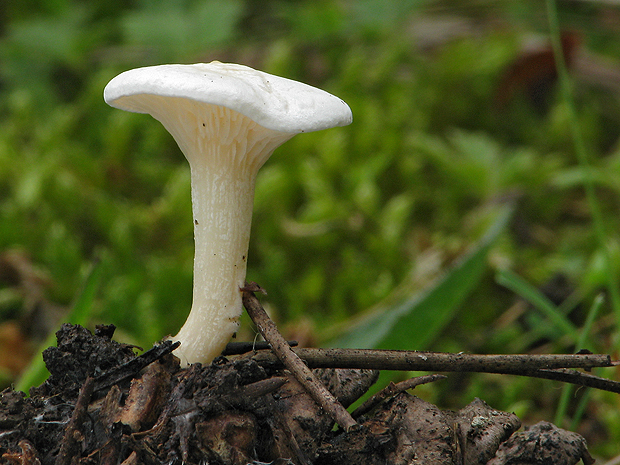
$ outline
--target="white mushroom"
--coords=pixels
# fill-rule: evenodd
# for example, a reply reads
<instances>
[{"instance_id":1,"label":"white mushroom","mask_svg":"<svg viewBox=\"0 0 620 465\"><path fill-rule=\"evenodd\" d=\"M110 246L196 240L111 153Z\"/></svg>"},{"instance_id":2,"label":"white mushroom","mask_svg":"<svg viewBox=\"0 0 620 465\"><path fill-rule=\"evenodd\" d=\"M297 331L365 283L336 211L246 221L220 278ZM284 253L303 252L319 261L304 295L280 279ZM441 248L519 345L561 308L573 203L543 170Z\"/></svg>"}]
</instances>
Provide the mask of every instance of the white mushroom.
<instances>
[{"instance_id":1,"label":"white mushroom","mask_svg":"<svg viewBox=\"0 0 620 465\"><path fill-rule=\"evenodd\" d=\"M242 308L240 287L244 286L252 213L255 178L259 169L277 147L298 133L314 131L349 124L352 119L350 108L341 99L311 86L255 70L241 65L214 62L207 64L153 66L126 71L111 80L104 90L104 99L111 106L129 111L149 114L161 122L174 138L190 164L195 243L193 304L188 319L174 339L182 343L176 352L184 364L209 362L218 355L237 329Z\"/></svg>"}]
</instances>

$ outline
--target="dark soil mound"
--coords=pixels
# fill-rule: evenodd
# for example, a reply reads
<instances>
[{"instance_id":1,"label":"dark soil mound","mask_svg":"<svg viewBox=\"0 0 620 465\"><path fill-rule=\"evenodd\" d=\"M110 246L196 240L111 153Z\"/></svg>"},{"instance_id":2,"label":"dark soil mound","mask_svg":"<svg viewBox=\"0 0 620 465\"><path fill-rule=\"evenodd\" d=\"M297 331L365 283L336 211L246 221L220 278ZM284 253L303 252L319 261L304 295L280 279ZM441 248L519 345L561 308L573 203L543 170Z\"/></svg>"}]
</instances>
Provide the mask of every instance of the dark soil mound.
<instances>
[{"instance_id":1,"label":"dark soil mound","mask_svg":"<svg viewBox=\"0 0 620 465\"><path fill-rule=\"evenodd\" d=\"M513 436L520 423L514 415L494 410L478 399L459 412L446 412L403 391L385 399L357 419L358 425L346 432L334 428L333 422L287 371L261 366L250 353L217 358L209 367L196 364L182 370L171 352L175 348L170 341L162 342L140 356L134 355L134 348L112 341L113 327L100 327L94 335L80 326L64 325L57 334L59 346L46 349L44 358L51 375L44 384L30 390L30 396L8 389L2 392L0 403L0 463L25 465L50 464L261 464L444 464L513 463L518 456L522 463L573 464L583 457L586 464L590 460L583 439L547 424ZM375 381L378 373L372 370L316 369L315 373L345 407L362 396ZM545 438L553 458L534 447L535 459L526 462L527 445Z\"/></svg>"}]
</instances>

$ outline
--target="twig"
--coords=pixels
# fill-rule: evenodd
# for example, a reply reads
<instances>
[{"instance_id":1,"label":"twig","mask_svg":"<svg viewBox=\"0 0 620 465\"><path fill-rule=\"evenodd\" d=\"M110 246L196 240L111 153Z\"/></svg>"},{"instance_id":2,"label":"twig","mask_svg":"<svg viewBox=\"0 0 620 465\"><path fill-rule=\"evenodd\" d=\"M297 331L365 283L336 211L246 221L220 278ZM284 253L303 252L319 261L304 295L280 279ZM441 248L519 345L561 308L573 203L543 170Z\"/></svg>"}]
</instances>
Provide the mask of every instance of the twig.
<instances>
[{"instance_id":1,"label":"twig","mask_svg":"<svg viewBox=\"0 0 620 465\"><path fill-rule=\"evenodd\" d=\"M84 439L84 435L80 430L87 417L87 411L93 391L94 381L93 377L87 377L81 388L76 402L72 416L66 428L61 444L60 450L55 462L56 465L70 465L74 456L78 455L82 451L79 445Z\"/></svg>"},{"instance_id":2,"label":"twig","mask_svg":"<svg viewBox=\"0 0 620 465\"><path fill-rule=\"evenodd\" d=\"M134 358L123 364L112 368L101 374L96 377L94 383L94 392L108 388L126 379L134 377L138 372L150 364L172 352L181 344L178 341L174 342L170 340L165 340L145 352L139 356Z\"/></svg>"},{"instance_id":3,"label":"twig","mask_svg":"<svg viewBox=\"0 0 620 465\"><path fill-rule=\"evenodd\" d=\"M479 372L516 375L556 380L612 392L620 393L620 382L610 380L565 368L578 368L585 369L616 366L616 362L612 362L609 355L588 354L562 355L494 355L454 354L406 351L349 349L315 349L304 348L293 350L310 368L349 368L386 370L464 372ZM254 354L253 359L263 366L282 366L277 357L268 350Z\"/></svg>"},{"instance_id":4,"label":"twig","mask_svg":"<svg viewBox=\"0 0 620 465\"><path fill-rule=\"evenodd\" d=\"M558 381L577 385L585 387L589 387L610 392L620 393L620 382L615 381L570 369L560 369L548 370L542 369L540 370L505 373L516 375L533 377Z\"/></svg>"},{"instance_id":5,"label":"twig","mask_svg":"<svg viewBox=\"0 0 620 465\"><path fill-rule=\"evenodd\" d=\"M352 416L356 419L370 411L377 405L383 401L400 393L420 385L436 381L437 380L446 378L446 376L437 374L415 377L414 377L395 384L391 382L383 389L368 399L352 412Z\"/></svg>"},{"instance_id":6,"label":"twig","mask_svg":"<svg viewBox=\"0 0 620 465\"><path fill-rule=\"evenodd\" d=\"M420 371L479 372L477 371L504 373L508 371L519 371L539 369L608 367L613 366L609 355L588 354L542 355L486 355L457 353L459 354L410 351L353 349L324 349L300 348L293 351L312 368L321 368L334 367L336 363L339 368ZM265 351L256 354L254 358L264 364L277 361L276 357Z\"/></svg>"},{"instance_id":7,"label":"twig","mask_svg":"<svg viewBox=\"0 0 620 465\"><path fill-rule=\"evenodd\" d=\"M269 317L254 294L254 292L261 291L261 287L251 282L241 289L243 303L249 315L266 341L271 345L273 351L286 367L304 387L312 397L332 418L342 428L347 431L357 424L351 415L315 376L312 372L296 354L278 330L275 324Z\"/></svg>"},{"instance_id":8,"label":"twig","mask_svg":"<svg viewBox=\"0 0 620 465\"><path fill-rule=\"evenodd\" d=\"M236 355L242 354L257 350L263 350L271 348L269 343L261 341L253 342L242 342L237 341L233 342L229 342L223 350L221 355L225 356ZM299 343L296 341L288 341L288 344L292 347L296 347Z\"/></svg>"}]
</instances>

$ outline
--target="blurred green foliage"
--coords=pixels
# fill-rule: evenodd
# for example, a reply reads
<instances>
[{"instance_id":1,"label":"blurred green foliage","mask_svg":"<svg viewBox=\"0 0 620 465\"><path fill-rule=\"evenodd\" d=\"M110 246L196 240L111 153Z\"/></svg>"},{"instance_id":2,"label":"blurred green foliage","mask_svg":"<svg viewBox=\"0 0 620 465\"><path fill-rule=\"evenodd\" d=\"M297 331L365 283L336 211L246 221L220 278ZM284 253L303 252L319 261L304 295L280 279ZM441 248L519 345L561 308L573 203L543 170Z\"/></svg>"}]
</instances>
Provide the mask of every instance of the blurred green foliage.
<instances>
[{"instance_id":1,"label":"blurred green foliage","mask_svg":"<svg viewBox=\"0 0 620 465\"><path fill-rule=\"evenodd\" d=\"M596 297L606 290L605 253L616 268L620 266L620 206L619 93L580 80L576 84L576 111L593 171L589 173L577 162L565 104L552 89L543 112L517 96L507 108L498 108L495 96L503 71L520 55L522 39L534 36L546 41L547 22L538 2L476 2L372 0L271 0L79 1L71 0L28 0L0 7L0 251L19 249L52 278L46 289L48 301L70 308L95 260L101 262L98 294L92 299L90 323L115 323L122 340L146 347L180 327L191 304L193 244L188 167L171 137L154 119L109 108L102 100L103 86L124 69L167 62L234 61L312 84L343 98L352 108L355 122L349 127L299 135L278 149L262 169L257 182L248 276L270 291L265 302L284 329L293 335L310 325L310 341L320 345L351 331L352 320L396 308L394 302L413 301L423 292L454 292L431 335L420 344L399 326L394 345L403 348L500 353L537 350L566 352L582 348L546 315L533 309L495 279L496 271L506 269L551 300L571 328L581 328ZM554 409L560 393L539 381L459 374L420 392L442 406L459 407L476 395L503 409L534 419ZM602 56L619 56L617 32L605 26L601 4L560 4L560 23L583 34L583 48ZM597 352L615 351L618 331L608 301L604 301L584 348ZM605 249L596 241L582 184L587 175L592 178L607 232ZM583 416L596 415L596 402L616 405L599 418L611 437L620 430L617 398L593 392ZM466 283L453 265L470 250L484 250L475 280ZM514 215L492 244L480 242L506 203L514 204ZM0 299L0 314L4 320L20 318L20 299ZM239 337L253 337L247 321ZM612 445L602 445L599 453L612 455ZM453 288L434 287L446 282L455 282Z\"/></svg>"}]
</instances>

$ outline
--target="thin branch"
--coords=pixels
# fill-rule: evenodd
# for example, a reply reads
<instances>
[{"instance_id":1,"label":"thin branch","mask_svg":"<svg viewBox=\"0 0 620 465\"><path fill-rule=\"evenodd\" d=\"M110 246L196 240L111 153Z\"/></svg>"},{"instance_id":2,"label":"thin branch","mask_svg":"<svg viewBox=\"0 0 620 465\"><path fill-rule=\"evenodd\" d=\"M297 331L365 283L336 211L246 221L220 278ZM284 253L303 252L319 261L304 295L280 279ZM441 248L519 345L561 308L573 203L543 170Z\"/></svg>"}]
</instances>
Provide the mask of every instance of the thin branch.
<instances>
[{"instance_id":1,"label":"thin branch","mask_svg":"<svg viewBox=\"0 0 620 465\"><path fill-rule=\"evenodd\" d=\"M539 355L520 354L516 355L484 355L460 353L456 354L429 352L390 350L355 349L324 349L300 348L293 351L312 368L321 368L334 367L343 368L389 370L420 371L478 372L478 371L503 373L507 371L566 368L577 368L588 369L596 367L609 367L613 365L609 355L587 354ZM277 359L266 351L257 353L254 358L264 364L277 363Z\"/></svg>"},{"instance_id":2,"label":"thin branch","mask_svg":"<svg viewBox=\"0 0 620 465\"><path fill-rule=\"evenodd\" d=\"M620 393L620 382L615 381L570 369L561 369L547 370L541 369L541 370L505 373L509 374L553 380L572 384L616 393Z\"/></svg>"},{"instance_id":3,"label":"thin branch","mask_svg":"<svg viewBox=\"0 0 620 465\"><path fill-rule=\"evenodd\" d=\"M243 304L252 320L259 330L264 339L271 345L273 351L286 367L304 387L318 404L346 431L350 430L357 423L339 401L335 398L296 354L278 330L275 324L266 313L254 293L262 289L252 282L242 289Z\"/></svg>"},{"instance_id":4,"label":"thin branch","mask_svg":"<svg viewBox=\"0 0 620 465\"><path fill-rule=\"evenodd\" d=\"M356 419L372 410L377 405L385 400L405 391L416 387L416 386L447 378L446 376L437 374L423 376L414 377L395 384L391 382L384 388L368 399L352 412L352 416Z\"/></svg>"},{"instance_id":5,"label":"thin branch","mask_svg":"<svg viewBox=\"0 0 620 465\"><path fill-rule=\"evenodd\" d=\"M566 370L570 368L590 369L597 367L611 367L616 365L608 355L591 354L541 355L496 355L454 354L408 351L348 349L314 349L304 348L293 350L310 368L344 368L415 371L450 372L479 372L516 375L555 380L612 392L620 393L620 382L614 381L573 370ZM253 359L262 365L276 367L280 365L278 358L268 350L255 353Z\"/></svg>"},{"instance_id":6,"label":"thin branch","mask_svg":"<svg viewBox=\"0 0 620 465\"><path fill-rule=\"evenodd\" d=\"M271 349L269 343L261 341L247 342L242 342L236 341L234 342L229 342L226 346L221 355L226 356L242 354L254 351L260 350ZM296 341L288 341L288 344L292 347L296 347L299 343Z\"/></svg>"},{"instance_id":7,"label":"thin branch","mask_svg":"<svg viewBox=\"0 0 620 465\"><path fill-rule=\"evenodd\" d=\"M75 404L72 416L65 430L60 446L60 450L55 462L56 465L71 465L73 457L81 451L81 444L85 439L85 435L81 430L88 415L87 411L93 391L94 385L94 378L88 376L81 388Z\"/></svg>"},{"instance_id":8,"label":"thin branch","mask_svg":"<svg viewBox=\"0 0 620 465\"><path fill-rule=\"evenodd\" d=\"M132 377L141 370L150 364L172 352L181 345L179 341L174 342L170 340L165 340L138 356L121 365L112 368L97 376L94 380L94 392L105 389Z\"/></svg>"}]
</instances>

